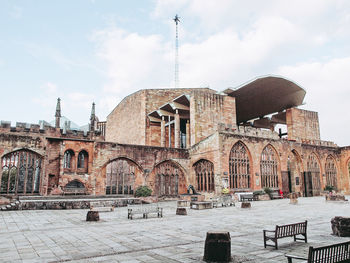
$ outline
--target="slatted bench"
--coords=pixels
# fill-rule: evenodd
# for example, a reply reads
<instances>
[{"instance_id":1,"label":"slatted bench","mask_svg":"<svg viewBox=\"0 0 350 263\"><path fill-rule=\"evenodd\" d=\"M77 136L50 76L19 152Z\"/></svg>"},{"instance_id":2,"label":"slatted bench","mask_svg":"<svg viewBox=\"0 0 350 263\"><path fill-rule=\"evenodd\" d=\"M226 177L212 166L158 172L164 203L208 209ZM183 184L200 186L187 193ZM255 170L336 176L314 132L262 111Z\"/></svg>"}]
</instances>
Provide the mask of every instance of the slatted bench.
<instances>
[{"instance_id":1,"label":"slatted bench","mask_svg":"<svg viewBox=\"0 0 350 263\"><path fill-rule=\"evenodd\" d=\"M284 198L283 195L280 195L279 191L275 191L271 192L271 199L283 199Z\"/></svg>"},{"instance_id":2,"label":"slatted bench","mask_svg":"<svg viewBox=\"0 0 350 263\"><path fill-rule=\"evenodd\" d=\"M114 210L114 206L110 205L106 206L106 205L100 202L90 202L90 211L107 212L115 211Z\"/></svg>"},{"instance_id":3,"label":"slatted bench","mask_svg":"<svg viewBox=\"0 0 350 263\"><path fill-rule=\"evenodd\" d=\"M299 223L285 225L281 225L281 226L277 225L274 231L267 230L263 230L264 243L264 247L269 246L275 247L275 249L278 249L278 245L277 240L281 238L290 237L294 237L294 241L301 240L305 241L306 244L307 242L307 221ZM271 240L274 244L275 245L267 244L268 240ZM304 237L302 238L297 238L297 235L301 235ZM272 233L269 236L268 233Z\"/></svg>"},{"instance_id":4,"label":"slatted bench","mask_svg":"<svg viewBox=\"0 0 350 263\"><path fill-rule=\"evenodd\" d=\"M240 199L242 202L249 201L255 201L258 199L255 197L254 196L251 192L251 194L241 194Z\"/></svg>"},{"instance_id":5,"label":"slatted bench","mask_svg":"<svg viewBox=\"0 0 350 263\"><path fill-rule=\"evenodd\" d=\"M315 248L311 246L309 248L308 257L304 257L293 255L286 254L285 256L287 257L288 263L292 263L292 259L307 260L304 262L311 263L349 263L350 261L350 251L349 249L350 241L345 242L341 243Z\"/></svg>"},{"instance_id":6,"label":"slatted bench","mask_svg":"<svg viewBox=\"0 0 350 263\"><path fill-rule=\"evenodd\" d=\"M217 208L220 204L221 207L234 206L235 206L235 203L231 196L219 196L221 197L213 198L211 199L213 208Z\"/></svg>"},{"instance_id":7,"label":"slatted bench","mask_svg":"<svg viewBox=\"0 0 350 263\"><path fill-rule=\"evenodd\" d=\"M147 219L148 218L148 214L152 214L153 213L157 214L157 217L163 217L163 208L158 206L158 205L141 205L136 206L128 205L128 219L130 219L132 220L134 215L138 214L142 214L143 216L143 218Z\"/></svg>"},{"instance_id":8,"label":"slatted bench","mask_svg":"<svg viewBox=\"0 0 350 263\"><path fill-rule=\"evenodd\" d=\"M86 194L86 189L84 188L67 187L65 187L61 190L63 190L63 195L86 195L87 193Z\"/></svg>"}]
</instances>

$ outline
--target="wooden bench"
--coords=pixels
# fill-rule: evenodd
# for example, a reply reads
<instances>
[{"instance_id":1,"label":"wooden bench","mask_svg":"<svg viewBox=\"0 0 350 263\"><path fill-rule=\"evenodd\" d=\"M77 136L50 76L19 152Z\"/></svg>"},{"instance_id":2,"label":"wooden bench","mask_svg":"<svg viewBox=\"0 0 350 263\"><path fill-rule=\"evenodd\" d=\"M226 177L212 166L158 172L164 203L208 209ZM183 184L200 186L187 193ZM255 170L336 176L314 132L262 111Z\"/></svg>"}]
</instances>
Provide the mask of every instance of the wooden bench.
<instances>
[{"instance_id":1,"label":"wooden bench","mask_svg":"<svg viewBox=\"0 0 350 263\"><path fill-rule=\"evenodd\" d=\"M255 201L258 199L252 194L241 194L240 197L240 201L244 202L247 201Z\"/></svg>"},{"instance_id":2,"label":"wooden bench","mask_svg":"<svg viewBox=\"0 0 350 263\"><path fill-rule=\"evenodd\" d=\"M106 205L100 202L90 202L90 211L107 212L115 211L114 210L114 206L110 205L106 206Z\"/></svg>"},{"instance_id":3,"label":"wooden bench","mask_svg":"<svg viewBox=\"0 0 350 263\"><path fill-rule=\"evenodd\" d=\"M143 218L147 219L148 218L148 214L152 214L153 213L157 214L157 217L163 217L163 208L162 208L157 205L138 205L136 206L128 205L128 219L130 219L132 220L134 215L138 214L142 214L143 216Z\"/></svg>"},{"instance_id":4,"label":"wooden bench","mask_svg":"<svg viewBox=\"0 0 350 263\"><path fill-rule=\"evenodd\" d=\"M292 259L306 260L307 263L343 263L350 262L350 251L349 249L350 241L345 242L321 247L315 248L311 246L309 248L308 257L306 257L291 255L286 254L285 256L287 257L288 263L292 263Z\"/></svg>"},{"instance_id":5,"label":"wooden bench","mask_svg":"<svg viewBox=\"0 0 350 263\"><path fill-rule=\"evenodd\" d=\"M278 245L277 240L281 238L290 237L294 237L294 241L301 240L305 241L306 244L307 242L307 221L304 222L286 225L276 225L276 229L274 231L264 230L263 231L264 243L264 247L269 246L275 247L275 249L278 249ZM267 244L268 240L271 240L274 244L275 245ZM295 236L300 235L304 236L304 238L298 238ZM272 235L267 235L267 233L272 233Z\"/></svg>"},{"instance_id":6,"label":"wooden bench","mask_svg":"<svg viewBox=\"0 0 350 263\"><path fill-rule=\"evenodd\" d=\"M283 195L280 195L279 191L275 191L271 192L271 196L270 194L271 199L283 199L284 198Z\"/></svg>"},{"instance_id":7,"label":"wooden bench","mask_svg":"<svg viewBox=\"0 0 350 263\"><path fill-rule=\"evenodd\" d=\"M228 195L229 196L222 196L215 198L213 198L211 199L213 208L217 208L220 203L221 207L234 206L235 206L235 203L233 199L232 200L232 196Z\"/></svg>"},{"instance_id":8,"label":"wooden bench","mask_svg":"<svg viewBox=\"0 0 350 263\"><path fill-rule=\"evenodd\" d=\"M69 187L65 187L61 190L63 190L63 195L86 195L86 189L84 188L79 188Z\"/></svg>"}]
</instances>

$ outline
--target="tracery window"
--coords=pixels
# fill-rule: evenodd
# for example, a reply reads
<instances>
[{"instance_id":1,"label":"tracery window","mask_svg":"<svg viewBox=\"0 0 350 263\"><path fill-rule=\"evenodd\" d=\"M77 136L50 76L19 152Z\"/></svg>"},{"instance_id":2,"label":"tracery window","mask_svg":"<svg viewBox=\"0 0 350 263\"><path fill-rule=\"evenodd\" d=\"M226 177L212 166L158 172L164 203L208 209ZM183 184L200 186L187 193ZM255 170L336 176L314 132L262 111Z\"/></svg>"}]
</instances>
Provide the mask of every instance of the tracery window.
<instances>
[{"instance_id":1,"label":"tracery window","mask_svg":"<svg viewBox=\"0 0 350 263\"><path fill-rule=\"evenodd\" d=\"M336 166L334 160L331 156L328 156L326 160L325 168L326 178L326 185L329 185L337 187L337 171Z\"/></svg>"},{"instance_id":2,"label":"tracery window","mask_svg":"<svg viewBox=\"0 0 350 263\"><path fill-rule=\"evenodd\" d=\"M83 151L79 152L78 156L78 160L77 167L78 169L82 169L87 172L88 168L88 154L85 150L81 150Z\"/></svg>"},{"instance_id":3,"label":"tracery window","mask_svg":"<svg viewBox=\"0 0 350 263\"><path fill-rule=\"evenodd\" d=\"M261 156L260 164L261 180L261 184L263 188L265 187L274 188L278 187L278 175L277 170L278 164L277 157L274 150L270 144L263 149Z\"/></svg>"},{"instance_id":4,"label":"tracery window","mask_svg":"<svg viewBox=\"0 0 350 263\"><path fill-rule=\"evenodd\" d=\"M215 190L214 177L214 165L210 161L202 159L198 161L198 162L194 164L195 174L196 172L197 187L198 191L202 191L211 192Z\"/></svg>"},{"instance_id":5,"label":"tracery window","mask_svg":"<svg viewBox=\"0 0 350 263\"><path fill-rule=\"evenodd\" d=\"M245 147L242 142L237 142L232 148L230 153L229 162L229 170L230 176L229 178L230 188L250 188L251 184L250 171L250 164L248 155L247 151Z\"/></svg>"},{"instance_id":6,"label":"tracery window","mask_svg":"<svg viewBox=\"0 0 350 263\"><path fill-rule=\"evenodd\" d=\"M3 157L2 162L2 173L0 183L0 193L5 194L29 194L38 193L40 185L41 165L41 159L39 155L33 152L26 150L18 150L20 151L13 152Z\"/></svg>"},{"instance_id":7,"label":"tracery window","mask_svg":"<svg viewBox=\"0 0 350 263\"><path fill-rule=\"evenodd\" d=\"M73 164L74 152L71 150L67 150L66 152L65 150L64 157L64 169L71 169L73 168Z\"/></svg>"},{"instance_id":8,"label":"tracery window","mask_svg":"<svg viewBox=\"0 0 350 263\"><path fill-rule=\"evenodd\" d=\"M107 173L106 176L106 194L134 194L134 187L135 175L136 165L130 161L125 159L118 159L109 163L106 168Z\"/></svg>"},{"instance_id":9,"label":"tracery window","mask_svg":"<svg viewBox=\"0 0 350 263\"><path fill-rule=\"evenodd\" d=\"M185 188L184 176L182 172L177 165L172 162L163 162L156 167L156 194L160 196L175 196L179 194L179 188Z\"/></svg>"},{"instance_id":10,"label":"tracery window","mask_svg":"<svg viewBox=\"0 0 350 263\"><path fill-rule=\"evenodd\" d=\"M309 155L307 162L307 170L310 175L311 173L312 179L312 187L314 194L320 194L317 192L319 192L321 188L320 173L320 166L316 156L313 152L311 155Z\"/></svg>"}]
</instances>

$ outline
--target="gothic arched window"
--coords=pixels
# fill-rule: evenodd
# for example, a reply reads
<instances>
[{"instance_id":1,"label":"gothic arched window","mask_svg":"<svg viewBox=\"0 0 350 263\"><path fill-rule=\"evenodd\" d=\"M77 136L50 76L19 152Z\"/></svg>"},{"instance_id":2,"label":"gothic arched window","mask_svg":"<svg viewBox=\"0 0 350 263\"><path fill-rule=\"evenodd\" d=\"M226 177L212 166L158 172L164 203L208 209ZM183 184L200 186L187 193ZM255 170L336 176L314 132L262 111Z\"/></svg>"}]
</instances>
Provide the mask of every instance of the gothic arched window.
<instances>
[{"instance_id":1,"label":"gothic arched window","mask_svg":"<svg viewBox=\"0 0 350 263\"><path fill-rule=\"evenodd\" d=\"M194 166L197 182L197 187L198 191L200 191L211 192L215 190L214 177L214 167L213 163L207 160L202 159L195 163Z\"/></svg>"},{"instance_id":2,"label":"gothic arched window","mask_svg":"<svg viewBox=\"0 0 350 263\"><path fill-rule=\"evenodd\" d=\"M232 148L230 153L229 162L229 170L230 176L229 178L230 188L250 188L251 184L250 171L250 163L248 155L246 148L242 142L237 142Z\"/></svg>"},{"instance_id":3,"label":"gothic arched window","mask_svg":"<svg viewBox=\"0 0 350 263\"><path fill-rule=\"evenodd\" d=\"M278 187L278 175L277 170L278 164L277 157L274 150L271 145L267 145L262 152L261 157L260 164L261 180L261 184L263 188L265 187L274 188Z\"/></svg>"},{"instance_id":4,"label":"gothic arched window","mask_svg":"<svg viewBox=\"0 0 350 263\"><path fill-rule=\"evenodd\" d=\"M77 168L86 172L88 171L88 153L84 150L83 150L79 152L78 157Z\"/></svg>"},{"instance_id":5,"label":"gothic arched window","mask_svg":"<svg viewBox=\"0 0 350 263\"><path fill-rule=\"evenodd\" d=\"M40 184L41 166L41 157L37 154L31 151L27 150L19 150L5 155L2 159L2 171L0 183L0 193L5 194L28 194L39 193Z\"/></svg>"},{"instance_id":6,"label":"gothic arched window","mask_svg":"<svg viewBox=\"0 0 350 263\"><path fill-rule=\"evenodd\" d=\"M71 150L67 150L66 152L65 150L64 157L64 166L63 164L64 169L72 169L73 167L73 162L74 152Z\"/></svg>"}]
</instances>

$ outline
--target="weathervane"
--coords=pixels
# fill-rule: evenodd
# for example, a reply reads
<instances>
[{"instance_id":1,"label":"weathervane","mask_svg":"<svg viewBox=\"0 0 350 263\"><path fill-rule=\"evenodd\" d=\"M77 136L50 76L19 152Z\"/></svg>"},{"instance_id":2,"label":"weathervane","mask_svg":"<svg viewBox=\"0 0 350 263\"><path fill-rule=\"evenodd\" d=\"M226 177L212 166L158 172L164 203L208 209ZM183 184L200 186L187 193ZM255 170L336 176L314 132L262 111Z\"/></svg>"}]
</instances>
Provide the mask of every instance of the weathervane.
<instances>
[{"instance_id":1,"label":"weathervane","mask_svg":"<svg viewBox=\"0 0 350 263\"><path fill-rule=\"evenodd\" d=\"M176 25L176 33L175 48L176 46L175 53L175 88L179 88L179 64L178 57L179 59L178 52L178 24L180 21L180 20L177 14L176 15L174 19L173 19Z\"/></svg>"}]
</instances>

